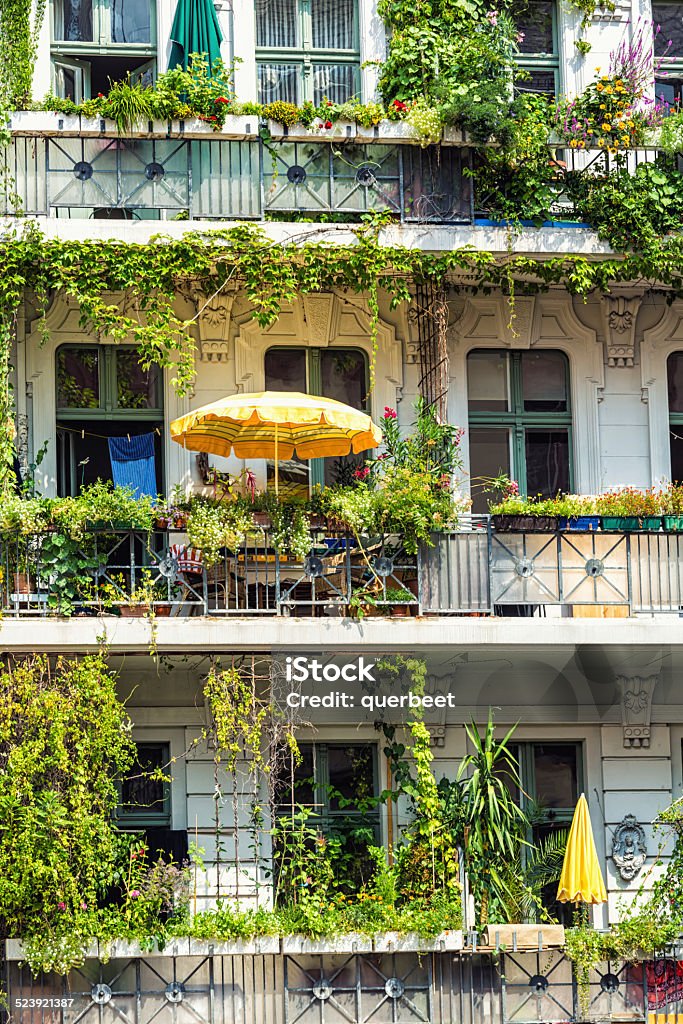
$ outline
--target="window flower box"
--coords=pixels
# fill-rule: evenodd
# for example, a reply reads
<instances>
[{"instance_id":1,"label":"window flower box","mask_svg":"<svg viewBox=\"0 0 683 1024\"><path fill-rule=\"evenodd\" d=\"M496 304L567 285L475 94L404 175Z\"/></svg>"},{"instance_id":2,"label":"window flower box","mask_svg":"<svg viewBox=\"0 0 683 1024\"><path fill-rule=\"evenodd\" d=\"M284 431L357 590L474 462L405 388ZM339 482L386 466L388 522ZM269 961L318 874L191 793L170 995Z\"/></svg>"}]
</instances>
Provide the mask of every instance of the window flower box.
<instances>
[{"instance_id":1,"label":"window flower box","mask_svg":"<svg viewBox=\"0 0 683 1024\"><path fill-rule=\"evenodd\" d=\"M683 532L683 515L663 515L663 529L667 532Z\"/></svg>"},{"instance_id":2,"label":"window flower box","mask_svg":"<svg viewBox=\"0 0 683 1024\"><path fill-rule=\"evenodd\" d=\"M359 933L350 933L346 934L317 939L311 939L304 936L285 936L282 940L282 954L299 954L370 953L373 949L373 943L371 939Z\"/></svg>"},{"instance_id":3,"label":"window flower box","mask_svg":"<svg viewBox=\"0 0 683 1024\"><path fill-rule=\"evenodd\" d=\"M416 933L385 932L374 936L373 945L375 953L415 952L440 952L457 951L463 949L463 934L461 930L451 930L442 932L433 938L426 938Z\"/></svg>"},{"instance_id":4,"label":"window flower box","mask_svg":"<svg viewBox=\"0 0 683 1024\"><path fill-rule=\"evenodd\" d=\"M515 515L493 515L493 521L494 529L498 532L554 532L558 527L559 519L554 516L517 514Z\"/></svg>"},{"instance_id":5,"label":"window flower box","mask_svg":"<svg viewBox=\"0 0 683 1024\"><path fill-rule=\"evenodd\" d=\"M655 532L660 530L662 523L662 516L602 516L602 529L611 532L629 532L642 531Z\"/></svg>"},{"instance_id":6,"label":"window flower box","mask_svg":"<svg viewBox=\"0 0 683 1024\"><path fill-rule=\"evenodd\" d=\"M560 517L559 526L561 530L573 532L594 532L600 529L600 517L597 515L575 515L577 516Z\"/></svg>"}]
</instances>

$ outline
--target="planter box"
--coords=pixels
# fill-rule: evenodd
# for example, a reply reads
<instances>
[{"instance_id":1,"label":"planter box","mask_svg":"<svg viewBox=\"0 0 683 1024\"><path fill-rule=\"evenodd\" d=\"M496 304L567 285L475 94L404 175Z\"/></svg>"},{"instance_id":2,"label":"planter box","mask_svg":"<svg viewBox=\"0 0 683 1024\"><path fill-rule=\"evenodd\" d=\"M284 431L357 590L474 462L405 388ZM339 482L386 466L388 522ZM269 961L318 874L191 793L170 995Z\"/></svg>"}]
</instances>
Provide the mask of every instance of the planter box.
<instances>
[{"instance_id":1,"label":"planter box","mask_svg":"<svg viewBox=\"0 0 683 1024\"><path fill-rule=\"evenodd\" d=\"M11 131L26 135L52 135L58 133L58 119L66 120L66 116L49 111L16 111L11 113L10 122ZM75 118L77 123L76 130L77 132L79 119L77 114Z\"/></svg>"},{"instance_id":2,"label":"planter box","mask_svg":"<svg viewBox=\"0 0 683 1024\"><path fill-rule=\"evenodd\" d=\"M461 129L450 126L444 128L442 140L445 145L463 146L468 145L468 140L465 134Z\"/></svg>"},{"instance_id":3,"label":"planter box","mask_svg":"<svg viewBox=\"0 0 683 1024\"><path fill-rule=\"evenodd\" d=\"M539 945L543 948L563 946L565 941L565 931L563 925L519 924L511 925L493 925L488 927L484 934L484 945L494 948L539 950Z\"/></svg>"},{"instance_id":4,"label":"planter box","mask_svg":"<svg viewBox=\"0 0 683 1024\"><path fill-rule=\"evenodd\" d=\"M118 136L118 130L114 121L103 118L89 118L81 117L80 122L80 135L86 137L98 137L104 135Z\"/></svg>"},{"instance_id":5,"label":"planter box","mask_svg":"<svg viewBox=\"0 0 683 1024\"><path fill-rule=\"evenodd\" d=\"M392 121L384 118L378 125L369 127L356 126L356 138L358 142L391 144L397 142L405 142L413 144L419 144L419 137L412 127L405 121Z\"/></svg>"},{"instance_id":6,"label":"planter box","mask_svg":"<svg viewBox=\"0 0 683 1024\"><path fill-rule=\"evenodd\" d=\"M521 514L517 515L493 515L493 521L494 529L499 532L554 532L558 527L558 518L551 516L536 516Z\"/></svg>"},{"instance_id":7,"label":"planter box","mask_svg":"<svg viewBox=\"0 0 683 1024\"><path fill-rule=\"evenodd\" d=\"M678 516L674 515L672 516L663 516L663 529L668 532L683 532L683 515Z\"/></svg>"},{"instance_id":8,"label":"planter box","mask_svg":"<svg viewBox=\"0 0 683 1024\"><path fill-rule=\"evenodd\" d=\"M280 936L263 936L250 939L226 941L207 939L189 939L189 956L214 956L224 955L229 956L256 955L278 955L280 951Z\"/></svg>"},{"instance_id":9,"label":"planter box","mask_svg":"<svg viewBox=\"0 0 683 1024\"><path fill-rule=\"evenodd\" d=\"M660 516L651 516L641 517L631 516L623 517L613 516L602 516L602 529L606 531L628 532L641 531L660 531L662 520Z\"/></svg>"},{"instance_id":10,"label":"planter box","mask_svg":"<svg viewBox=\"0 0 683 1024\"><path fill-rule=\"evenodd\" d=\"M583 532L594 532L598 530L600 526L600 517L597 515L580 515L582 516L560 517L559 526L560 530Z\"/></svg>"},{"instance_id":11,"label":"planter box","mask_svg":"<svg viewBox=\"0 0 683 1024\"><path fill-rule=\"evenodd\" d=\"M356 933L350 933L345 935L316 939L312 939L302 936L286 936L282 938L282 953L287 954L362 953L373 952L373 941L366 936Z\"/></svg>"},{"instance_id":12,"label":"planter box","mask_svg":"<svg viewBox=\"0 0 683 1024\"><path fill-rule=\"evenodd\" d=\"M373 942L374 951L382 953L405 952L436 952L457 951L464 948L463 935L461 930L443 931L432 939L423 937L415 933L402 934L397 932L386 932L375 936Z\"/></svg>"}]
</instances>

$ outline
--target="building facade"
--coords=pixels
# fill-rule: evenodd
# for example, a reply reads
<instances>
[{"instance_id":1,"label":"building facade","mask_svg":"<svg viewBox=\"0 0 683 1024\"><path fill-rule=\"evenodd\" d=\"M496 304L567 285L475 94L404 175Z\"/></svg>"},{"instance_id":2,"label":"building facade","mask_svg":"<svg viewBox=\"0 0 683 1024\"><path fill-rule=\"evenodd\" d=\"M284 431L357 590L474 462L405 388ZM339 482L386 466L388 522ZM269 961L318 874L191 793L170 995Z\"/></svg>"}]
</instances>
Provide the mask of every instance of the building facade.
<instances>
[{"instance_id":1,"label":"building facade","mask_svg":"<svg viewBox=\"0 0 683 1024\"><path fill-rule=\"evenodd\" d=\"M157 782L144 811L123 793L121 821L181 861L193 844L204 851L191 879L195 912L236 898L242 907L272 903L271 838L250 816L263 784L246 764L218 787L203 685L213 658L239 667L261 693L278 688L287 656L338 668L399 656L424 660L427 694L447 698L426 711L436 776L454 779L470 747L466 724L510 726L525 798L540 804L534 840L568 824L580 793L586 793L609 900L589 911L595 928L605 929L664 873L671 850L654 827L659 812L683 795L683 704L679 692L683 595L683 546L677 531L499 530L487 515L486 479L505 473L529 496L658 487L683 478L683 299L671 301L650 281L625 281L584 298L559 283L514 300L497 288L474 290L469 269L455 269L443 297L448 323L435 343L417 284L409 283L414 302L396 304L380 282L376 330L371 296L332 286L287 300L273 326L261 327L241 282L208 296L191 278L178 286L173 308L196 344L196 374L191 392L176 395L172 367L139 369L133 338L115 341L84 326L79 301L56 286L43 317L30 291L19 305L12 354L17 458L43 495L66 496L111 473L108 438L152 433L157 490L211 493L218 472L239 476L247 466L236 458L203 462L170 439L171 420L231 393L292 390L330 395L379 417L388 406L408 432L419 396L439 400L446 421L464 429L459 489L473 504L459 526L414 553L381 544L372 556L385 559L384 589L411 581L410 615L352 617L355 559L348 544L312 561L280 562L261 540L240 559L224 553L218 566L190 573L184 530L156 535L147 556L152 575L175 585L168 618L55 615L46 584L3 586L3 652L82 655L105 644L145 767L173 764L170 782ZM557 220L515 229L488 219L471 179L474 144L448 128L439 146L420 147L402 122L287 129L249 113L229 116L219 132L200 120L152 121L126 133L104 118L42 110L12 113L8 161L27 218L50 240L151 245L158 234L181 240L188 232L256 221L274 244L352 244L356 216L388 210L378 243L440 255L466 246L497 256L611 258L610 249L589 226ZM395 1022L637 1020L678 1004L657 1002L650 963L602 964L591 973L588 1010L579 998L576 977L552 930L477 933L466 913L463 930L428 942L393 935L335 941L273 936L233 944L183 938L152 954L124 941L67 975L33 976L22 963L21 936L7 943L6 977L12 1022L151 1021ZM215 3L225 63L235 63L235 92L242 103L374 101L388 36L374 0L220 2ZM167 68L175 3L168 0L53 0L39 36L32 93L86 102L126 73L145 84ZM671 40L657 82L672 102L679 96L683 49L683 3L636 0L596 8L583 29L581 11L552 0L533 0L516 57L531 92L579 94L641 19L662 23ZM393 783L378 719L404 733L407 713L365 707L358 689L351 705L303 709L304 686L294 704L305 777L326 822L340 812L333 795L354 784L377 796ZM409 820L405 805L388 801L363 818L379 846L392 848ZM138 537L101 554L100 565L134 585ZM332 481L333 468L320 462L288 469L298 489ZM273 483L273 465L254 459L248 464L259 490ZM587 60L573 44L581 33L593 46ZM110 300L123 308L132 300L123 292Z\"/></svg>"}]
</instances>

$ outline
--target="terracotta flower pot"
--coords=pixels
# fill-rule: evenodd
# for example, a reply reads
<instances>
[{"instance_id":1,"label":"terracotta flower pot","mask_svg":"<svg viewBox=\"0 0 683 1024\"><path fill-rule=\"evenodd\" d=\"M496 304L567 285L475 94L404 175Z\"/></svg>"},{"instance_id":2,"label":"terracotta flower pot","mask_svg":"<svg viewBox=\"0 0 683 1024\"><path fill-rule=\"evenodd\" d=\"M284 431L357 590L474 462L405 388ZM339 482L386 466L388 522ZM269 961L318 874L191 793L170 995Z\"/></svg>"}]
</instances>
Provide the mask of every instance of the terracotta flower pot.
<instances>
[{"instance_id":1,"label":"terracotta flower pot","mask_svg":"<svg viewBox=\"0 0 683 1024\"><path fill-rule=\"evenodd\" d=\"M147 605L137 604L133 605L120 605L120 613L121 617L143 617L147 614L149 609Z\"/></svg>"},{"instance_id":2,"label":"terracotta flower pot","mask_svg":"<svg viewBox=\"0 0 683 1024\"><path fill-rule=\"evenodd\" d=\"M14 590L17 594L30 594L35 588L34 580L32 578L29 573L13 573Z\"/></svg>"}]
</instances>

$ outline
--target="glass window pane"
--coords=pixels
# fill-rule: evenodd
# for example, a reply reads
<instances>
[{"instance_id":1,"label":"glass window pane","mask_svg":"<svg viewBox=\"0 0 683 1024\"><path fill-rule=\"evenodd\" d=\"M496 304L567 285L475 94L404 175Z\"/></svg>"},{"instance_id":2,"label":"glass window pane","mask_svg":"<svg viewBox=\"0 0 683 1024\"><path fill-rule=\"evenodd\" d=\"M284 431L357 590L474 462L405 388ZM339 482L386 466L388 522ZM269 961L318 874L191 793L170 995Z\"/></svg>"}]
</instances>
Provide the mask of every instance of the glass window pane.
<instances>
[{"instance_id":1,"label":"glass window pane","mask_svg":"<svg viewBox=\"0 0 683 1024\"><path fill-rule=\"evenodd\" d=\"M354 49L356 45L357 34L356 27L356 0L311 0L312 38L313 47L317 49Z\"/></svg>"},{"instance_id":2,"label":"glass window pane","mask_svg":"<svg viewBox=\"0 0 683 1024\"><path fill-rule=\"evenodd\" d=\"M532 0L527 4L519 4L516 12L513 7L512 16L519 32L524 37L518 41L519 52L526 54L541 54L545 55L554 53L553 28L553 12L554 4L553 0Z\"/></svg>"},{"instance_id":3,"label":"glass window pane","mask_svg":"<svg viewBox=\"0 0 683 1024\"><path fill-rule=\"evenodd\" d=\"M321 394L359 409L365 409L367 392L366 366L363 354L357 351L345 349L325 349L320 352ZM324 468L325 484L354 483L353 472L363 466L365 459L372 453L368 452L357 456L352 455L326 459Z\"/></svg>"},{"instance_id":4,"label":"glass window pane","mask_svg":"<svg viewBox=\"0 0 683 1024\"><path fill-rule=\"evenodd\" d=\"M667 76L667 78L655 77L655 96L658 101L669 104L671 106L680 105L683 94L683 80Z\"/></svg>"},{"instance_id":5,"label":"glass window pane","mask_svg":"<svg viewBox=\"0 0 683 1024\"><path fill-rule=\"evenodd\" d=\"M76 42L93 42L92 0L61 0L55 5L54 24L55 39Z\"/></svg>"},{"instance_id":6,"label":"glass window pane","mask_svg":"<svg viewBox=\"0 0 683 1024\"><path fill-rule=\"evenodd\" d=\"M306 351L302 349L273 348L267 351L264 362L266 390L307 393ZM295 457L288 460L280 460L278 467L279 486L281 491L291 497L298 495L307 498L309 490L309 463ZM275 474L273 461L267 461L267 478L270 483L274 482Z\"/></svg>"},{"instance_id":7,"label":"glass window pane","mask_svg":"<svg viewBox=\"0 0 683 1024\"><path fill-rule=\"evenodd\" d=\"M100 405L99 362L99 352L97 348L79 347L61 347L57 354L57 408L90 409L97 409Z\"/></svg>"},{"instance_id":8,"label":"glass window pane","mask_svg":"<svg viewBox=\"0 0 683 1024\"><path fill-rule=\"evenodd\" d=\"M670 442L671 458L671 478L674 483L683 483L683 425L679 426L675 425L671 428Z\"/></svg>"},{"instance_id":9,"label":"glass window pane","mask_svg":"<svg viewBox=\"0 0 683 1024\"><path fill-rule=\"evenodd\" d=\"M546 809L562 808L567 809L574 808L578 795L578 748L573 744L534 744L533 752L536 801Z\"/></svg>"},{"instance_id":10,"label":"glass window pane","mask_svg":"<svg viewBox=\"0 0 683 1024\"><path fill-rule=\"evenodd\" d=\"M314 104L319 105L325 98L334 103L343 103L352 98L357 91L356 80L356 66L352 64L331 64L327 65L315 65L313 73Z\"/></svg>"},{"instance_id":11,"label":"glass window pane","mask_svg":"<svg viewBox=\"0 0 683 1024\"><path fill-rule=\"evenodd\" d=\"M281 101L295 104L299 103L299 66L290 64L263 63L259 62L257 66L258 76L258 96L259 102L266 104L277 101Z\"/></svg>"},{"instance_id":12,"label":"glass window pane","mask_svg":"<svg viewBox=\"0 0 683 1024\"><path fill-rule=\"evenodd\" d=\"M652 3L652 17L655 32L654 41L654 56L664 56L668 59L677 59L683 57L683 3ZM671 46L668 45L671 40Z\"/></svg>"},{"instance_id":13,"label":"glass window pane","mask_svg":"<svg viewBox=\"0 0 683 1024\"><path fill-rule=\"evenodd\" d=\"M667 365L669 413L683 413L683 352L678 352L670 354Z\"/></svg>"},{"instance_id":14,"label":"glass window pane","mask_svg":"<svg viewBox=\"0 0 683 1024\"><path fill-rule=\"evenodd\" d=\"M296 47L298 43L298 33L297 0L256 0L255 6L256 14L256 46L261 47L267 47L279 49Z\"/></svg>"},{"instance_id":15,"label":"glass window pane","mask_svg":"<svg viewBox=\"0 0 683 1024\"><path fill-rule=\"evenodd\" d=\"M358 811L363 802L373 799L375 792L373 747L366 745L328 746L328 768L330 791L330 810ZM348 808L343 806L346 801L353 801Z\"/></svg>"},{"instance_id":16,"label":"glass window pane","mask_svg":"<svg viewBox=\"0 0 683 1024\"><path fill-rule=\"evenodd\" d=\"M516 79L514 87L517 94L522 92L552 96L556 94L557 89L555 72L551 71L531 70L524 66L524 76Z\"/></svg>"},{"instance_id":17,"label":"glass window pane","mask_svg":"<svg viewBox=\"0 0 683 1024\"><path fill-rule=\"evenodd\" d=\"M168 816L168 784L160 779L148 777L156 770L167 770L169 761L169 752L167 744L137 744L137 762L128 778L122 782L121 793L120 813L125 816L137 815L148 819Z\"/></svg>"},{"instance_id":18,"label":"glass window pane","mask_svg":"<svg viewBox=\"0 0 683 1024\"><path fill-rule=\"evenodd\" d=\"M483 490L485 481L503 474L511 476L510 457L510 437L508 429L498 428L483 428L475 427L469 429L469 446L472 493L472 512L477 513L487 513L489 496Z\"/></svg>"},{"instance_id":19,"label":"glass window pane","mask_svg":"<svg viewBox=\"0 0 683 1024\"><path fill-rule=\"evenodd\" d=\"M140 364L138 353L134 350L124 350L116 350L117 407L128 409L156 409L161 407L161 373L158 366L154 366L145 371Z\"/></svg>"},{"instance_id":20,"label":"glass window pane","mask_svg":"<svg viewBox=\"0 0 683 1024\"><path fill-rule=\"evenodd\" d=\"M527 468L526 473L526 486L528 495L533 496L553 497L559 493L566 493L570 490L569 471L569 445L568 430L526 430L525 439Z\"/></svg>"},{"instance_id":21,"label":"glass window pane","mask_svg":"<svg viewBox=\"0 0 683 1024\"><path fill-rule=\"evenodd\" d=\"M275 780L275 801L284 813L293 800L295 804L312 807L315 801L314 788L314 745L301 743L299 747L301 761L294 764L293 773L289 756L285 752L284 763Z\"/></svg>"},{"instance_id":22,"label":"glass window pane","mask_svg":"<svg viewBox=\"0 0 683 1024\"><path fill-rule=\"evenodd\" d=\"M110 25L111 39L112 43L143 44L151 42L151 8L149 0L111 0L111 20Z\"/></svg>"},{"instance_id":23,"label":"glass window pane","mask_svg":"<svg viewBox=\"0 0 683 1024\"><path fill-rule=\"evenodd\" d=\"M476 351L469 354L467 361L468 385L468 406L470 411L509 411L509 361L507 353L495 351Z\"/></svg>"},{"instance_id":24,"label":"glass window pane","mask_svg":"<svg viewBox=\"0 0 683 1024\"><path fill-rule=\"evenodd\" d=\"M566 412L568 408L567 381L567 363L562 353L549 351L534 351L522 353L522 382L524 410L528 412Z\"/></svg>"}]
</instances>

